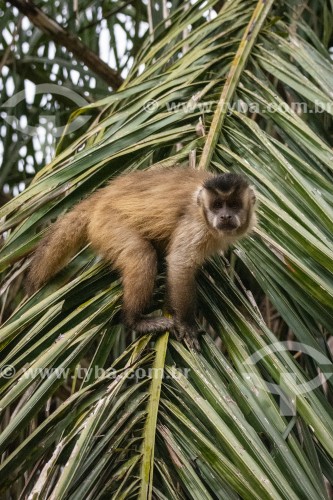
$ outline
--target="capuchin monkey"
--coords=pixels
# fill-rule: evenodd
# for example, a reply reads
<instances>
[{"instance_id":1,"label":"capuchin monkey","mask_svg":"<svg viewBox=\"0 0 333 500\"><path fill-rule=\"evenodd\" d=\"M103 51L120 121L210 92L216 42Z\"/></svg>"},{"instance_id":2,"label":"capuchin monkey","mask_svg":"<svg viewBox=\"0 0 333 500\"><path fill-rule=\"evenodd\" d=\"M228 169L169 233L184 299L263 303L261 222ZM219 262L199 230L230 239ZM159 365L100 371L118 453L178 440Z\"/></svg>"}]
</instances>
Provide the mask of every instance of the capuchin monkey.
<instances>
[{"instance_id":1,"label":"capuchin monkey","mask_svg":"<svg viewBox=\"0 0 333 500\"><path fill-rule=\"evenodd\" d=\"M27 278L27 289L31 294L59 271L81 247L90 242L95 252L121 273L123 286L123 316L125 324L139 333L171 331L180 340L184 338L191 347L198 348L195 314L196 292L195 279L197 270L209 256L225 250L233 243L250 232L256 222L255 209L256 196L245 177L231 173L216 175L191 168L172 167L167 169L158 168L121 175L107 185L79 203L52 226L35 251ZM167 292L166 303L172 317L146 317L142 315L151 303L157 271L157 256L161 249L165 256L167 267Z\"/></svg>"}]
</instances>

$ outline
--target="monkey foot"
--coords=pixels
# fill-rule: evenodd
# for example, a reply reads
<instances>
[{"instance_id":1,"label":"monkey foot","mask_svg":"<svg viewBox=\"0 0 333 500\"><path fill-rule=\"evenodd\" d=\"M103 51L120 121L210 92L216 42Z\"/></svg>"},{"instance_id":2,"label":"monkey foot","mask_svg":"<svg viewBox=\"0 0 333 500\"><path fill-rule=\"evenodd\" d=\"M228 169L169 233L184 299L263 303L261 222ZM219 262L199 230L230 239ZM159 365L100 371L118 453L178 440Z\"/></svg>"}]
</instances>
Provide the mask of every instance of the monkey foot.
<instances>
[{"instance_id":1,"label":"monkey foot","mask_svg":"<svg viewBox=\"0 0 333 500\"><path fill-rule=\"evenodd\" d=\"M198 352L202 351L197 337L195 337L191 334L185 334L184 338L185 344L186 344L188 348L193 349Z\"/></svg>"},{"instance_id":2,"label":"monkey foot","mask_svg":"<svg viewBox=\"0 0 333 500\"><path fill-rule=\"evenodd\" d=\"M198 335L204 333L203 331L198 329L195 327L184 324L175 324L173 318L161 317L142 317L133 324L132 327L138 334L152 333L159 334L168 331L180 342L184 341L187 347L200 353L200 345L198 339Z\"/></svg>"},{"instance_id":3,"label":"monkey foot","mask_svg":"<svg viewBox=\"0 0 333 500\"><path fill-rule=\"evenodd\" d=\"M198 334L203 333L202 331L197 329L197 328L186 325L178 325L173 329L173 333L176 339L180 342L184 341L188 348L193 349L199 353L201 349L198 339Z\"/></svg>"},{"instance_id":4,"label":"monkey foot","mask_svg":"<svg viewBox=\"0 0 333 500\"><path fill-rule=\"evenodd\" d=\"M146 317L148 318L143 318L139 320L133 325L133 329L139 334L150 333L162 333L166 331L172 331L174 326L173 319L164 317Z\"/></svg>"}]
</instances>

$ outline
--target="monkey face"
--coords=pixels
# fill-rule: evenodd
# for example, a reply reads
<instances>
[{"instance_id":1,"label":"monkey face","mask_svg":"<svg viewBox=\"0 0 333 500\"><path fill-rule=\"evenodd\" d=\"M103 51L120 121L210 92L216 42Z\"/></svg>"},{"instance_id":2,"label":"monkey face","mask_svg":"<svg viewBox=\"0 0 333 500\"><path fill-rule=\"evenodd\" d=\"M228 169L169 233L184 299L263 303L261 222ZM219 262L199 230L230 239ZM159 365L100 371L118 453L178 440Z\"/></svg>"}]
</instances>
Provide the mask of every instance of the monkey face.
<instances>
[{"instance_id":1,"label":"monkey face","mask_svg":"<svg viewBox=\"0 0 333 500\"><path fill-rule=\"evenodd\" d=\"M245 212L240 202L238 201L233 203L232 201L227 199L223 199L223 197L216 197L210 204L209 210L207 215L210 220L211 225L216 229L221 230L225 232L233 231L237 229L245 222L244 218Z\"/></svg>"},{"instance_id":2,"label":"monkey face","mask_svg":"<svg viewBox=\"0 0 333 500\"><path fill-rule=\"evenodd\" d=\"M206 181L203 187L199 193L199 204L201 204L206 221L210 226L219 231L233 233L247 224L254 208L256 198L253 190L245 178L236 174L227 173L213 177Z\"/></svg>"}]
</instances>

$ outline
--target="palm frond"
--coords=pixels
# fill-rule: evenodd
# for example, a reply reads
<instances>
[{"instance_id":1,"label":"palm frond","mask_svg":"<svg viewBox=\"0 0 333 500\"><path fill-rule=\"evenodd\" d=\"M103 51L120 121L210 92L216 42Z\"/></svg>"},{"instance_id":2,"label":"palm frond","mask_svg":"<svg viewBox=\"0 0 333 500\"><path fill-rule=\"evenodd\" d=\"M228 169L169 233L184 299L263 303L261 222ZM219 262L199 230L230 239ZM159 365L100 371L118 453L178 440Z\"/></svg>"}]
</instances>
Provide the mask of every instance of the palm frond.
<instances>
[{"instance_id":1,"label":"palm frond","mask_svg":"<svg viewBox=\"0 0 333 500\"><path fill-rule=\"evenodd\" d=\"M332 363L328 339L333 327L332 154L329 126L332 122L333 66L305 11L297 20L290 12L282 16L280 3L246 0L226 1L216 16L207 16L207 10L217 8L218 2L197 1L185 9L181 6L157 26L153 36L146 39L121 90L80 110L80 114L98 110L99 116L87 131L67 148L60 142L55 160L41 170L28 188L1 209L2 227L7 233L0 261L4 277L4 290L13 286L11 266L29 253L42 235L45 225L120 172L185 162L194 149L201 167L219 171L230 170L246 174L258 190L260 224L251 237L238 244L228 259L217 258L208 263L199 276L199 306L204 327L214 336L204 335L200 355L165 336L126 339L117 319L122 296L118 277L94 258L88 247L75 256L65 271L29 299L23 300L0 330L3 367L0 379L1 436L1 483L4 490L13 482L36 498L189 498L299 498L328 499L325 480L332 481L333 467L331 399ZM278 341L278 334L257 305L265 296L290 332L306 351L297 359ZM327 379L324 390L307 384L323 372ZM198 138L196 127L200 118L207 135ZM78 376L81 366L86 370L82 379ZM183 39L183 30L190 27L188 36ZM326 16L332 19L332 12L326 7ZM267 388L278 387L277 395Z\"/></svg>"}]
</instances>

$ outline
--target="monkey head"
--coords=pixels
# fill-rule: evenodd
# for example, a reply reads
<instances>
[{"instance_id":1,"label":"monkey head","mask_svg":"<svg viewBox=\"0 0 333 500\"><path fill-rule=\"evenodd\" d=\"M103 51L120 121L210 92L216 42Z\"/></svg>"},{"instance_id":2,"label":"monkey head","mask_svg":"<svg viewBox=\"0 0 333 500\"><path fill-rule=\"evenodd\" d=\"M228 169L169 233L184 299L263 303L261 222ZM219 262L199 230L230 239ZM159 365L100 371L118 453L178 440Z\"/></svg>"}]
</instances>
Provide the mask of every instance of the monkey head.
<instances>
[{"instance_id":1,"label":"monkey head","mask_svg":"<svg viewBox=\"0 0 333 500\"><path fill-rule=\"evenodd\" d=\"M232 173L224 173L226 174L217 175L206 180L198 194L197 200L207 224L214 229L221 232L226 233L236 234L245 230L251 225L256 199L254 191L247 181L243 176Z\"/></svg>"}]
</instances>

